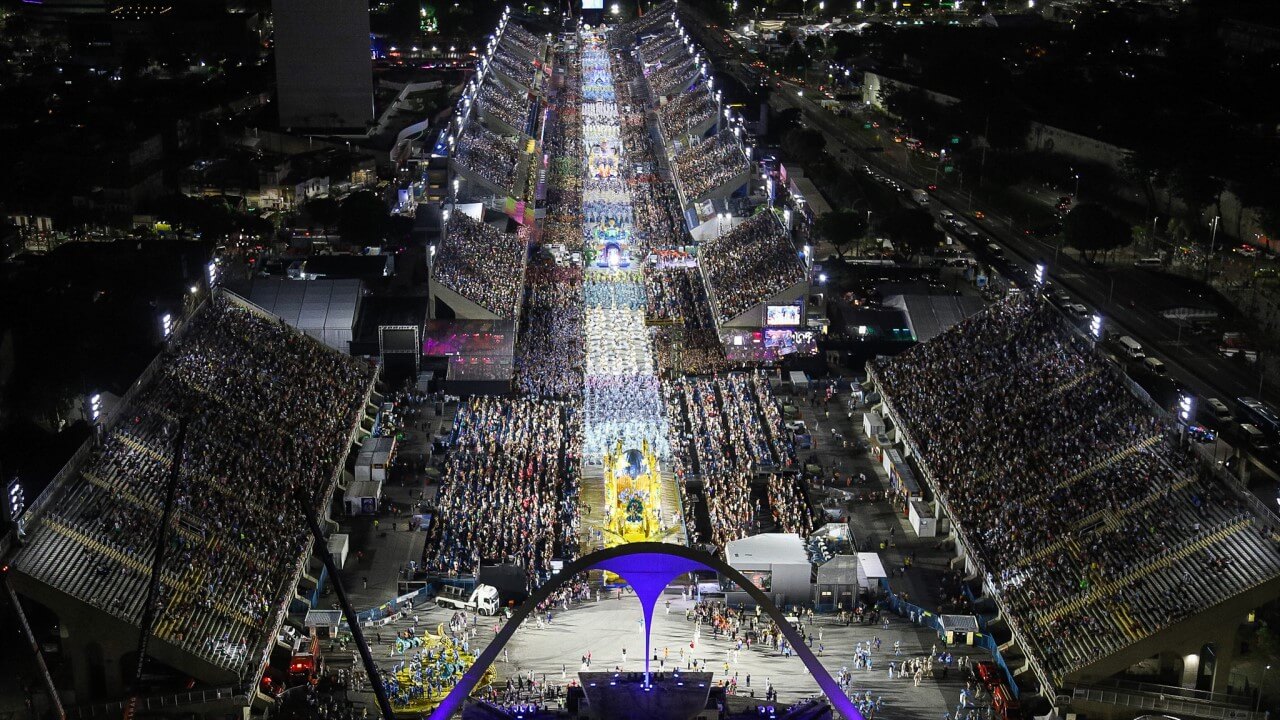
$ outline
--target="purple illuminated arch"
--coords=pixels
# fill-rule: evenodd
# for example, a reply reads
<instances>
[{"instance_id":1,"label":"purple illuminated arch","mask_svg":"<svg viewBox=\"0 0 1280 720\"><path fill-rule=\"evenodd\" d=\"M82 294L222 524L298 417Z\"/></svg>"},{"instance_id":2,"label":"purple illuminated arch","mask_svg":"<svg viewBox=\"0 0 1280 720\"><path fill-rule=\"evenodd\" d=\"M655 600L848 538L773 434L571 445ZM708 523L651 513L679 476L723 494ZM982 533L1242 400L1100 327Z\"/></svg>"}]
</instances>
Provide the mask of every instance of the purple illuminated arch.
<instances>
[{"instance_id":1,"label":"purple illuminated arch","mask_svg":"<svg viewBox=\"0 0 1280 720\"><path fill-rule=\"evenodd\" d=\"M569 563L534 592L516 611L461 679L430 716L430 720L447 720L456 712L524 620L540 604L577 574L593 569L603 569L623 577L635 591L642 604L646 631L645 669L648 675L650 656L650 629L654 608L665 587L678 576L696 570L711 570L729 578L744 591L769 615L809 670L836 711L847 720L863 720L861 713L817 659L796 630L768 597L742 574L720 559L706 552L679 545L651 542L623 544L592 553Z\"/></svg>"}]
</instances>

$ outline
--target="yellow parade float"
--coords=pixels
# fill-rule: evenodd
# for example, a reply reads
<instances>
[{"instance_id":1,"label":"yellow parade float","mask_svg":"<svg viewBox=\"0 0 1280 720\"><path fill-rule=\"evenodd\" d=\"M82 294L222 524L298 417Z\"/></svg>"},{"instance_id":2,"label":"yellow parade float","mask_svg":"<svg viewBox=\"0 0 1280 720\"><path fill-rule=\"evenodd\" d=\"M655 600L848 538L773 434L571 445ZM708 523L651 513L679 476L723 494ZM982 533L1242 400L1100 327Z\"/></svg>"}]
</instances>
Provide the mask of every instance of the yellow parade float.
<instances>
[{"instance_id":1,"label":"yellow parade float","mask_svg":"<svg viewBox=\"0 0 1280 720\"><path fill-rule=\"evenodd\" d=\"M620 440L614 451L605 455L604 462L605 503L604 539L606 548L628 543L661 540L665 530L662 525L661 478L658 462L647 441L643 441L641 449L624 449Z\"/></svg>"},{"instance_id":2,"label":"yellow parade float","mask_svg":"<svg viewBox=\"0 0 1280 720\"><path fill-rule=\"evenodd\" d=\"M391 671L383 676L393 708L397 716L418 717L434 709L444 699L475 661L476 654L448 635L441 623L435 635L425 630L418 634L404 633L396 640L396 656L402 660ZM480 689L491 684L495 676L494 668L488 668L476 687Z\"/></svg>"}]
</instances>

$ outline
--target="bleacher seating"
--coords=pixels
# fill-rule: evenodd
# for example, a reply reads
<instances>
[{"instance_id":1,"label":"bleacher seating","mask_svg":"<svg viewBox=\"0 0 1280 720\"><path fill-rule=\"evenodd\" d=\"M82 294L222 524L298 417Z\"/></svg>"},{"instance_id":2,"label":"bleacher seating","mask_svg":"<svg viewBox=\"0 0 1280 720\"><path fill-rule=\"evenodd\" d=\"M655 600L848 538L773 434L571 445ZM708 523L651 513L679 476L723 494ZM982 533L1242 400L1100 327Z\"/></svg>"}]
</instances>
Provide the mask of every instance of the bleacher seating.
<instances>
[{"instance_id":1,"label":"bleacher seating","mask_svg":"<svg viewBox=\"0 0 1280 720\"><path fill-rule=\"evenodd\" d=\"M781 224L770 212L762 212L740 223L722 235L704 241L700 251L701 265L713 298L719 321L727 321L805 279L805 269Z\"/></svg>"},{"instance_id":2,"label":"bleacher seating","mask_svg":"<svg viewBox=\"0 0 1280 720\"><path fill-rule=\"evenodd\" d=\"M520 150L512 141L487 129L480 122L470 122L459 141L456 157L457 162L510 194L514 190L516 172L520 162Z\"/></svg>"},{"instance_id":3,"label":"bleacher seating","mask_svg":"<svg viewBox=\"0 0 1280 720\"><path fill-rule=\"evenodd\" d=\"M527 96L517 95L487 75L485 81L481 86L477 95L478 103L483 109L514 130L520 132L526 132L529 110L529 104Z\"/></svg>"},{"instance_id":4,"label":"bleacher seating","mask_svg":"<svg viewBox=\"0 0 1280 720\"><path fill-rule=\"evenodd\" d=\"M445 234L433 265L433 279L501 318L517 317L522 296L523 278L526 256L524 245L518 234L502 232L461 212L453 212L449 218Z\"/></svg>"},{"instance_id":5,"label":"bleacher seating","mask_svg":"<svg viewBox=\"0 0 1280 720\"><path fill-rule=\"evenodd\" d=\"M175 518L162 571L162 608L154 629L155 636L215 665L238 672L251 669L261 656L276 613L293 593L294 573L311 539L294 495L300 491L313 500L309 512L326 505L371 384L368 369L277 322L261 317L222 297L198 314L185 338L166 356L156 376L120 413L121 421L47 505L14 563L13 569L129 623L140 624L155 550L154 544L171 468L174 434L180 417L189 421L176 495Z\"/></svg>"},{"instance_id":6,"label":"bleacher seating","mask_svg":"<svg viewBox=\"0 0 1280 720\"><path fill-rule=\"evenodd\" d=\"M684 148L674 156L675 173L684 189L686 202L694 202L734 181L739 183L730 190L745 184L745 174L749 172L751 167L734 133L727 128L718 134Z\"/></svg>"},{"instance_id":7,"label":"bleacher seating","mask_svg":"<svg viewBox=\"0 0 1280 720\"><path fill-rule=\"evenodd\" d=\"M1071 332L1054 309L1039 297L1009 299L876 368L881 390L921 452L921 460L1013 615L1034 646L1031 651L1055 680L1240 593L1280 577L1280 557L1270 519L1253 514L1235 492L1197 468L1174 427L1152 414L1083 338Z\"/></svg>"},{"instance_id":8,"label":"bleacher seating","mask_svg":"<svg viewBox=\"0 0 1280 720\"><path fill-rule=\"evenodd\" d=\"M689 91L674 95L670 101L658 107L658 116L668 140L673 140L691 132L695 128L714 119L717 107L714 97L705 87L699 87Z\"/></svg>"},{"instance_id":9,"label":"bleacher seating","mask_svg":"<svg viewBox=\"0 0 1280 720\"><path fill-rule=\"evenodd\" d=\"M533 64L525 57L512 47L514 43L505 38L495 48L491 59L492 67L510 79L527 87L531 87L535 71Z\"/></svg>"},{"instance_id":10,"label":"bleacher seating","mask_svg":"<svg viewBox=\"0 0 1280 720\"><path fill-rule=\"evenodd\" d=\"M530 56L536 59L542 56L545 45L544 41L517 24L509 22L503 31L501 41L505 43L511 43L518 47Z\"/></svg>"}]
</instances>

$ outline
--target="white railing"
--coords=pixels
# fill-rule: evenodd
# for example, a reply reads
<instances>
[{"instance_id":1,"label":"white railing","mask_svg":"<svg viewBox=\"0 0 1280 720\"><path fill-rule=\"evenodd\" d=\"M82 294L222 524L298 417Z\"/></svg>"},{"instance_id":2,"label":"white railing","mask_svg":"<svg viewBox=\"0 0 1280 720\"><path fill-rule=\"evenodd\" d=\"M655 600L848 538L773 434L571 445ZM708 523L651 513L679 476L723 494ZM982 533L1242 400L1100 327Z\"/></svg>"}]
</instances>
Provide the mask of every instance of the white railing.
<instances>
[{"instance_id":1,"label":"white railing","mask_svg":"<svg viewBox=\"0 0 1280 720\"><path fill-rule=\"evenodd\" d=\"M1183 716L1191 716L1216 720L1266 720L1268 713L1251 711L1244 709L1157 693L1129 692L1093 687L1077 687L1072 690L1071 698L1073 702L1089 702L1154 711L1164 715Z\"/></svg>"}]
</instances>

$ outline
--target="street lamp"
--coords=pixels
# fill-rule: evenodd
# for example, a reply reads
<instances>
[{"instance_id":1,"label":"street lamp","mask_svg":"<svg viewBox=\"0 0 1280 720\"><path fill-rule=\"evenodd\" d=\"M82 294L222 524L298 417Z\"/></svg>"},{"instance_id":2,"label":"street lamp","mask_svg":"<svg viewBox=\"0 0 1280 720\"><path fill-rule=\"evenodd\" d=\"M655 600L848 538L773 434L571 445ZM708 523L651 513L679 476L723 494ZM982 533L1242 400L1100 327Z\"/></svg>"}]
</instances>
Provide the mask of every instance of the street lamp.
<instances>
[{"instance_id":1,"label":"street lamp","mask_svg":"<svg viewBox=\"0 0 1280 720\"><path fill-rule=\"evenodd\" d=\"M1205 281L1208 283L1210 271L1210 264L1216 249L1216 234L1220 221L1220 216L1215 216L1211 223L1211 244L1208 255L1205 260Z\"/></svg>"}]
</instances>

